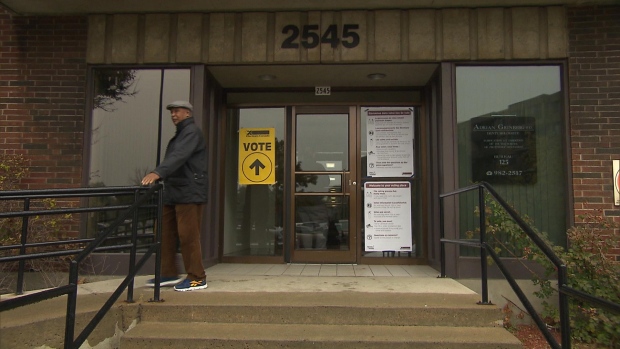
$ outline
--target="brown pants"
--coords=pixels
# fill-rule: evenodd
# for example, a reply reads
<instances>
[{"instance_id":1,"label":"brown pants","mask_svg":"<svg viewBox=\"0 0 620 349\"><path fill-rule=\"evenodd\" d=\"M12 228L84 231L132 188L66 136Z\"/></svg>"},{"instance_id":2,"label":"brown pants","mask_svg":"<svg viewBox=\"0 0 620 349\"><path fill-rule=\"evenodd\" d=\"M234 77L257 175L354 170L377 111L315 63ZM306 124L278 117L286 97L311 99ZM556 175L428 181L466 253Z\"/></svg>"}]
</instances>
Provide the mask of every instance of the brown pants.
<instances>
[{"instance_id":1,"label":"brown pants","mask_svg":"<svg viewBox=\"0 0 620 349\"><path fill-rule=\"evenodd\" d=\"M162 277L174 277L178 276L178 269L176 264L177 242L177 237L180 242L180 247L187 278L191 280L203 280L206 276L202 261L202 257L200 239L200 230L202 219L202 210L205 205L199 204L178 204L176 205L164 205L163 211L162 230L162 268L161 273Z\"/></svg>"}]
</instances>

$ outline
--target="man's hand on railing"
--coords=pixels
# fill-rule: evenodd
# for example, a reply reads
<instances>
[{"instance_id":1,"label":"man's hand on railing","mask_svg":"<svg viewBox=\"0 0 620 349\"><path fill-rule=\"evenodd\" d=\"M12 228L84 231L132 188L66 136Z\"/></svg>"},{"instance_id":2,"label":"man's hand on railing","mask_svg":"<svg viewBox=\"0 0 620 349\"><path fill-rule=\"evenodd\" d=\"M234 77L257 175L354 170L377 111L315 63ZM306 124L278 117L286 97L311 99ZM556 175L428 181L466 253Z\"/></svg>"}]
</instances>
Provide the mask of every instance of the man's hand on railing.
<instances>
[{"instance_id":1,"label":"man's hand on railing","mask_svg":"<svg viewBox=\"0 0 620 349\"><path fill-rule=\"evenodd\" d=\"M144 177L141 182L142 185L148 185L152 184L161 178L157 173L151 172Z\"/></svg>"}]
</instances>

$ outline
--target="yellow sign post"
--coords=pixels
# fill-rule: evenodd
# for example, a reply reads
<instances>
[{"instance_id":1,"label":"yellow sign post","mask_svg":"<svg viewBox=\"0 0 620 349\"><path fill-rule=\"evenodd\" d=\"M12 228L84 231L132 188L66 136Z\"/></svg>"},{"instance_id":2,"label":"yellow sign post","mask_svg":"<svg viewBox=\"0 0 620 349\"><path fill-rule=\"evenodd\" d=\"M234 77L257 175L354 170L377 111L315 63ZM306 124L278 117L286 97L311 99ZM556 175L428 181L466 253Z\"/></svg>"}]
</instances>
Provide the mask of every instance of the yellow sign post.
<instances>
[{"instance_id":1,"label":"yellow sign post","mask_svg":"<svg viewBox=\"0 0 620 349\"><path fill-rule=\"evenodd\" d=\"M239 184L275 184L275 128L243 128L239 130Z\"/></svg>"}]
</instances>

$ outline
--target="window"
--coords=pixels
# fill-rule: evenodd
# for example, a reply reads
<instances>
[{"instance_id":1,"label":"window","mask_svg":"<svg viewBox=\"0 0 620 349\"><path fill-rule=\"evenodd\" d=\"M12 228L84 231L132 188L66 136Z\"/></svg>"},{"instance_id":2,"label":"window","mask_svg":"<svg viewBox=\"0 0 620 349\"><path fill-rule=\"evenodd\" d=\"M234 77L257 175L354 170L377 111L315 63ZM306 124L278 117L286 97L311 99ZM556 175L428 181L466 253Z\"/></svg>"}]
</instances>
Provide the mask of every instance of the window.
<instances>
[{"instance_id":1,"label":"window","mask_svg":"<svg viewBox=\"0 0 620 349\"><path fill-rule=\"evenodd\" d=\"M283 200L284 152L285 108L243 108L229 110L227 122L226 145L226 158L225 189L223 256L281 256L283 252L284 233L283 228L284 213ZM268 128L275 128L276 145L275 152L276 183L272 185L240 185L238 179L239 130L243 128Z\"/></svg>"},{"instance_id":2,"label":"window","mask_svg":"<svg viewBox=\"0 0 620 349\"><path fill-rule=\"evenodd\" d=\"M95 69L93 76L94 91L92 117L90 136L90 161L88 179L88 186L122 186L139 185L141 178L157 166L163 158L168 140L174 135L175 129L165 106L173 100L190 100L190 69L116 69ZM114 213L102 212L89 219L88 236L99 230L114 218ZM124 198L114 197L96 205L110 205L123 202Z\"/></svg>"},{"instance_id":3,"label":"window","mask_svg":"<svg viewBox=\"0 0 620 349\"><path fill-rule=\"evenodd\" d=\"M459 186L463 187L479 181L489 182L521 215L526 215L533 220L534 228L541 232L546 232L555 244L565 245L567 191L564 140L563 92L561 86L561 70L559 66L462 66L456 68L456 84ZM461 232L474 229L477 225L474 209L478 205L476 193L461 196L459 212L460 216Z\"/></svg>"}]
</instances>

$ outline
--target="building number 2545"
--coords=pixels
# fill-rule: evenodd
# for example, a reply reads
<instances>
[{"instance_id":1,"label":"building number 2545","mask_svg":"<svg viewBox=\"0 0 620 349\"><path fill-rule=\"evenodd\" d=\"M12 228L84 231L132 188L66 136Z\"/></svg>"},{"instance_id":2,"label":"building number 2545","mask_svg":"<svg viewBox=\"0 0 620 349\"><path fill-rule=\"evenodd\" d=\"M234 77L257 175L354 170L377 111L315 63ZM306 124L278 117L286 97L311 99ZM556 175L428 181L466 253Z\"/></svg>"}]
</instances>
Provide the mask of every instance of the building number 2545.
<instances>
[{"instance_id":1,"label":"building number 2545","mask_svg":"<svg viewBox=\"0 0 620 349\"><path fill-rule=\"evenodd\" d=\"M319 36L319 25L304 25L301 30L301 45L308 49L317 47L320 44L326 43L330 44L332 48L336 48L340 44L346 48L355 48L360 42L360 36L355 30L359 29L359 24L344 24L341 38L339 35L338 25L332 23L325 31L322 36ZM297 41L300 36L300 28L295 25L286 25L281 32L289 36L282 42L281 48L285 49L292 48L299 48L299 44Z\"/></svg>"}]
</instances>

